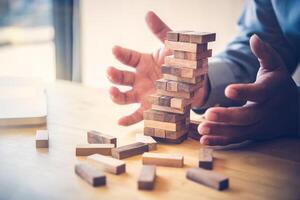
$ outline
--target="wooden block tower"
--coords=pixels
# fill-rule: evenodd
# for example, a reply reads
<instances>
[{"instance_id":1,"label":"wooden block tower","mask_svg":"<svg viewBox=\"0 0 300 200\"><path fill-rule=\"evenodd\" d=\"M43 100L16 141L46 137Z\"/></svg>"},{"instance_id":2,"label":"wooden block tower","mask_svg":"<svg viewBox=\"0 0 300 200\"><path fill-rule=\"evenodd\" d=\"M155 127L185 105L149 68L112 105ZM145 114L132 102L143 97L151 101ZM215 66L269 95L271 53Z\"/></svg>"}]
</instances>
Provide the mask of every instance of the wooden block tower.
<instances>
[{"instance_id":1,"label":"wooden block tower","mask_svg":"<svg viewBox=\"0 0 300 200\"><path fill-rule=\"evenodd\" d=\"M203 86L204 80L208 72L208 59L212 54L212 50L208 48L208 42L215 41L216 35L215 33L198 32L188 31L172 31L167 34L166 48L173 50L173 56L168 56L165 58L165 62L161 67L163 78L156 81L156 93L149 97L149 101L152 105L150 109L144 112L144 134L153 137L159 141L169 143L180 143L186 139L189 128L191 103L198 89Z\"/></svg>"}]
</instances>

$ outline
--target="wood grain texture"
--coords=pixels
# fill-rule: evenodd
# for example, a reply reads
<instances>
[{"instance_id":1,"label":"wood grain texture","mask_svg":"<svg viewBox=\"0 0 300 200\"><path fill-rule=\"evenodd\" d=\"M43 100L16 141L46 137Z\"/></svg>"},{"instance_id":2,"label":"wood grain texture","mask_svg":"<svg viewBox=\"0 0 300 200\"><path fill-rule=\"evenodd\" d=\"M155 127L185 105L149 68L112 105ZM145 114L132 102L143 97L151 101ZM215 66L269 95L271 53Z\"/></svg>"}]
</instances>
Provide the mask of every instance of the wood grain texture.
<instances>
[{"instance_id":1,"label":"wood grain texture","mask_svg":"<svg viewBox=\"0 0 300 200\"><path fill-rule=\"evenodd\" d=\"M114 146L117 146L117 138L113 136L96 131L92 130L91 130L87 132L87 139L88 143L93 144L98 144L96 143L103 144L101 143L106 144L114 144Z\"/></svg>"},{"instance_id":2,"label":"wood grain texture","mask_svg":"<svg viewBox=\"0 0 300 200\"><path fill-rule=\"evenodd\" d=\"M119 160L108 156L104 156L99 154L95 154L87 157L90 162L94 164L101 169L110 173L112 173L118 175L126 172L126 165L124 161Z\"/></svg>"},{"instance_id":3,"label":"wood grain texture","mask_svg":"<svg viewBox=\"0 0 300 200\"><path fill-rule=\"evenodd\" d=\"M116 146L113 144L80 144L76 146L76 156L88 156L94 154L99 154L104 155L111 156L112 149Z\"/></svg>"},{"instance_id":4,"label":"wood grain texture","mask_svg":"<svg viewBox=\"0 0 300 200\"><path fill-rule=\"evenodd\" d=\"M160 143L171 144L179 144L183 142L187 139L187 134L184 134L180 137L175 139L167 138L168 137L164 138L154 137L153 138Z\"/></svg>"},{"instance_id":5,"label":"wood grain texture","mask_svg":"<svg viewBox=\"0 0 300 200\"><path fill-rule=\"evenodd\" d=\"M170 66L172 66L180 68L180 67L184 68L199 69L203 69L203 73L205 71L207 71L208 61L208 59L206 58L199 60L189 60L174 58L174 56L166 56L165 59L165 65Z\"/></svg>"},{"instance_id":6,"label":"wood grain texture","mask_svg":"<svg viewBox=\"0 0 300 200\"><path fill-rule=\"evenodd\" d=\"M180 42L186 42L197 43L201 44L202 43L206 43L211 42L216 40L216 35L215 33L203 32L199 32L189 31L191 32L187 32L177 33L179 34L179 38L178 36Z\"/></svg>"},{"instance_id":7,"label":"wood grain texture","mask_svg":"<svg viewBox=\"0 0 300 200\"><path fill-rule=\"evenodd\" d=\"M187 113L190 109L191 106L189 105L185 106L183 109L179 108L175 108L163 106L153 104L151 107L152 110L160 111L165 112L179 114L183 114Z\"/></svg>"},{"instance_id":8,"label":"wood grain texture","mask_svg":"<svg viewBox=\"0 0 300 200\"><path fill-rule=\"evenodd\" d=\"M170 41L179 41L179 35L180 33L191 32L187 30L183 30L181 31L171 31L167 32L167 40Z\"/></svg>"},{"instance_id":9,"label":"wood grain texture","mask_svg":"<svg viewBox=\"0 0 300 200\"><path fill-rule=\"evenodd\" d=\"M174 123L167 122L163 122L151 120L144 120L144 127L147 127L161 129L171 131L178 131L182 129L186 129L188 126L188 124L186 124L186 120L184 118L182 121L172 122Z\"/></svg>"},{"instance_id":10,"label":"wood grain texture","mask_svg":"<svg viewBox=\"0 0 300 200\"><path fill-rule=\"evenodd\" d=\"M190 98L194 97L195 93L194 91L188 92L181 91L181 92L168 91L157 89L157 94L167 96L182 98L190 99Z\"/></svg>"},{"instance_id":11,"label":"wood grain texture","mask_svg":"<svg viewBox=\"0 0 300 200\"><path fill-rule=\"evenodd\" d=\"M190 170L189 168L186 174L187 179L191 180L200 184L213 188L217 190L223 190L228 188L229 186L229 179L225 176L212 171L207 170L199 168L191 168Z\"/></svg>"},{"instance_id":12,"label":"wood grain texture","mask_svg":"<svg viewBox=\"0 0 300 200\"><path fill-rule=\"evenodd\" d=\"M208 72L208 65L204 66L201 68L196 69L181 67L175 66L171 66L163 65L162 64L161 69L162 74L168 74L179 77L186 78L193 78L199 76L203 74L207 74Z\"/></svg>"},{"instance_id":13,"label":"wood grain texture","mask_svg":"<svg viewBox=\"0 0 300 200\"><path fill-rule=\"evenodd\" d=\"M36 133L36 148L48 148L49 146L49 135L48 130L37 130Z\"/></svg>"},{"instance_id":14,"label":"wood grain texture","mask_svg":"<svg viewBox=\"0 0 300 200\"><path fill-rule=\"evenodd\" d=\"M134 156L141 154L143 154L145 152L149 151L149 148L147 144L139 142L135 142L137 143L134 143L122 146L112 149L112 156L117 159L123 159Z\"/></svg>"},{"instance_id":15,"label":"wood grain texture","mask_svg":"<svg viewBox=\"0 0 300 200\"><path fill-rule=\"evenodd\" d=\"M142 159L143 165L154 165L170 167L179 167L179 168L183 167L184 163L184 157L181 155L168 154L160 153L148 153L148 152L143 154Z\"/></svg>"},{"instance_id":16,"label":"wood grain texture","mask_svg":"<svg viewBox=\"0 0 300 200\"><path fill-rule=\"evenodd\" d=\"M185 113L181 114L174 113L168 112L164 112L152 109L147 109L149 110L144 111L144 119L159 121L171 122L175 122L180 121L184 119L185 119L190 116L190 110L187 110Z\"/></svg>"},{"instance_id":17,"label":"wood grain texture","mask_svg":"<svg viewBox=\"0 0 300 200\"><path fill-rule=\"evenodd\" d=\"M199 150L199 159L198 166L201 168L210 170L213 169L213 149L204 147Z\"/></svg>"},{"instance_id":18,"label":"wood grain texture","mask_svg":"<svg viewBox=\"0 0 300 200\"><path fill-rule=\"evenodd\" d=\"M147 136L142 134L136 134L136 142L140 142L143 143L148 144L149 151L152 151L157 149L157 143L151 136Z\"/></svg>"},{"instance_id":19,"label":"wood grain texture","mask_svg":"<svg viewBox=\"0 0 300 200\"><path fill-rule=\"evenodd\" d=\"M173 53L174 54L174 58L181 59L192 60L194 61L204 59L212 56L212 49L208 49L208 50L197 54L195 53L190 52L180 51L175 50Z\"/></svg>"},{"instance_id":20,"label":"wood grain texture","mask_svg":"<svg viewBox=\"0 0 300 200\"><path fill-rule=\"evenodd\" d=\"M202 75L192 78L188 78L180 77L169 74L163 74L163 78L167 80L180 81L178 82L190 83L195 84L201 82L205 81L204 80L204 75Z\"/></svg>"},{"instance_id":21,"label":"wood grain texture","mask_svg":"<svg viewBox=\"0 0 300 200\"><path fill-rule=\"evenodd\" d=\"M207 44L199 44L189 43L179 42L169 41L165 41L165 46L170 49L173 50L183 51L197 53L197 54L203 52L207 51Z\"/></svg>"},{"instance_id":22,"label":"wood grain texture","mask_svg":"<svg viewBox=\"0 0 300 200\"><path fill-rule=\"evenodd\" d=\"M156 167L152 165L143 165L138 179L138 189L143 190L153 190L154 188L155 181L156 175Z\"/></svg>"},{"instance_id":23,"label":"wood grain texture","mask_svg":"<svg viewBox=\"0 0 300 200\"><path fill-rule=\"evenodd\" d=\"M84 180L91 185L95 187L99 186L106 185L106 175L102 172L89 165L85 164L76 164L75 167L75 173Z\"/></svg>"}]
</instances>

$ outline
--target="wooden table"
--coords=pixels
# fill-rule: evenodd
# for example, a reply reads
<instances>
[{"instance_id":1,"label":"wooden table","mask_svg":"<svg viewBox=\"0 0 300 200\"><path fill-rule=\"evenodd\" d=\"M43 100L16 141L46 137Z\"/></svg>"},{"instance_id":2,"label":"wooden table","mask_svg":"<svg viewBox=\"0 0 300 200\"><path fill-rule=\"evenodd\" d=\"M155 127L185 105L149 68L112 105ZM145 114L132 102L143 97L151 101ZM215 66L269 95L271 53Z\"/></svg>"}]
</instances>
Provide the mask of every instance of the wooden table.
<instances>
[{"instance_id":1,"label":"wooden table","mask_svg":"<svg viewBox=\"0 0 300 200\"><path fill-rule=\"evenodd\" d=\"M170 145L160 144L157 152L178 153L185 155L185 168L179 168L157 167L158 176L154 191L137 191L137 178L142 165L140 156L125 159L127 166L127 173L119 176L107 174L107 186L98 188L92 187L75 175L74 170L75 163L85 160L84 156L80 158L75 156L75 145L81 143L86 143L86 133L88 129L93 129L117 136L120 144L125 144L134 141L135 133L142 133L142 123L126 128L117 125L117 119L121 116L132 111L133 106L121 106L115 105L110 101L107 91L82 86L78 84L63 82L56 82L48 87L48 127L50 134L50 148L36 150L35 145L35 132L38 127L1 128L0 133L0 199L125 199L190 199L299 199L300 195L300 140L293 138L283 138L265 142L255 143L245 147L233 150L219 150L215 152L215 166L214 170L230 177L230 189L220 192L187 180L185 174L187 169L197 165L197 153L201 145L196 141L189 139L180 145Z\"/></svg>"}]
</instances>

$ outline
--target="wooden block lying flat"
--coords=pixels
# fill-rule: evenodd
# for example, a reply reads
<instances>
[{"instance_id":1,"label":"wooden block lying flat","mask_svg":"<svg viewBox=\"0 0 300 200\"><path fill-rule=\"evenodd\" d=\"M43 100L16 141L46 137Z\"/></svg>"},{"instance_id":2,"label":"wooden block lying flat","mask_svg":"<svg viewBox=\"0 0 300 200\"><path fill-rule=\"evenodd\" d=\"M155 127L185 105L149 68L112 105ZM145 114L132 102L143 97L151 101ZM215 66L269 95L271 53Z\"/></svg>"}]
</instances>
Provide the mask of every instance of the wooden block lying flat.
<instances>
[{"instance_id":1,"label":"wooden block lying flat","mask_svg":"<svg viewBox=\"0 0 300 200\"><path fill-rule=\"evenodd\" d=\"M156 167L152 165L145 165L143 166L138 179L138 189L141 190L152 190L154 189L154 185L156 176Z\"/></svg>"},{"instance_id":2,"label":"wooden block lying flat","mask_svg":"<svg viewBox=\"0 0 300 200\"><path fill-rule=\"evenodd\" d=\"M151 120L144 120L144 127L147 127L161 129L171 131L179 131L179 130L187 128L189 126L186 124L186 120L184 119L185 120L174 122L163 122Z\"/></svg>"},{"instance_id":3,"label":"wooden block lying flat","mask_svg":"<svg viewBox=\"0 0 300 200\"><path fill-rule=\"evenodd\" d=\"M144 135L147 136L151 136L151 137L155 136L155 133L154 128L144 127Z\"/></svg>"},{"instance_id":4,"label":"wooden block lying flat","mask_svg":"<svg viewBox=\"0 0 300 200\"><path fill-rule=\"evenodd\" d=\"M137 142L135 143L119 147L112 149L112 155L113 157L118 159L122 159L137 155L141 154L145 152L149 151L149 149L148 144L143 143L139 142Z\"/></svg>"},{"instance_id":5,"label":"wooden block lying flat","mask_svg":"<svg viewBox=\"0 0 300 200\"><path fill-rule=\"evenodd\" d=\"M163 138L153 137L155 140L161 143L172 144L179 144L183 142L183 141L187 139L187 134L185 134L180 137L176 139Z\"/></svg>"},{"instance_id":6,"label":"wooden block lying flat","mask_svg":"<svg viewBox=\"0 0 300 200\"><path fill-rule=\"evenodd\" d=\"M163 79L159 79L155 81L155 85L157 89L158 88L164 90L166 89L167 85L167 80Z\"/></svg>"},{"instance_id":7,"label":"wooden block lying flat","mask_svg":"<svg viewBox=\"0 0 300 200\"><path fill-rule=\"evenodd\" d=\"M95 154L87 157L88 159L89 160L95 164L103 170L107 172L113 173L119 175L117 174L125 173L126 169L126 167L125 162L108 156L104 156L99 154Z\"/></svg>"},{"instance_id":8,"label":"wooden block lying flat","mask_svg":"<svg viewBox=\"0 0 300 200\"><path fill-rule=\"evenodd\" d=\"M144 134L147 136L154 136L152 137L156 139L159 138L164 138L172 140L176 140L184 135L186 135L188 131L188 129L186 128L183 129L178 131L169 131L157 128L154 128L144 127Z\"/></svg>"},{"instance_id":9,"label":"wooden block lying flat","mask_svg":"<svg viewBox=\"0 0 300 200\"><path fill-rule=\"evenodd\" d=\"M106 175L102 172L98 170L93 167L86 164L76 164L75 167L75 173L80 177L91 185L95 187L103 185L107 184L106 183Z\"/></svg>"},{"instance_id":10,"label":"wooden block lying flat","mask_svg":"<svg viewBox=\"0 0 300 200\"><path fill-rule=\"evenodd\" d=\"M170 139L174 140L179 138L188 133L188 129L181 129L183 130L175 131L166 131L166 135L165 137L166 139Z\"/></svg>"},{"instance_id":11,"label":"wooden block lying flat","mask_svg":"<svg viewBox=\"0 0 300 200\"><path fill-rule=\"evenodd\" d=\"M208 66L204 66L203 68L194 69L190 68L177 67L171 66L167 66L163 65L162 67L161 65L161 70L162 74L168 74L184 78L193 78L203 74L207 74L208 72Z\"/></svg>"},{"instance_id":12,"label":"wooden block lying flat","mask_svg":"<svg viewBox=\"0 0 300 200\"><path fill-rule=\"evenodd\" d=\"M148 99L151 104L154 104L164 106L170 107L170 104L172 97L155 94L151 94L153 95L149 95Z\"/></svg>"},{"instance_id":13,"label":"wooden block lying flat","mask_svg":"<svg viewBox=\"0 0 300 200\"><path fill-rule=\"evenodd\" d=\"M179 41L182 42L200 43L206 43L210 42L215 41L216 37L216 35L215 33L201 32L197 32L189 31L191 32L187 32L179 33Z\"/></svg>"},{"instance_id":14,"label":"wooden block lying flat","mask_svg":"<svg viewBox=\"0 0 300 200\"><path fill-rule=\"evenodd\" d=\"M203 52L207 51L207 44L201 44L189 43L179 42L169 41L165 41L165 46L170 49L173 50L183 51L197 53L197 54Z\"/></svg>"},{"instance_id":15,"label":"wooden block lying flat","mask_svg":"<svg viewBox=\"0 0 300 200\"><path fill-rule=\"evenodd\" d=\"M191 106L192 105L188 105L183 108L184 109L179 108L175 108L163 106L155 105L154 104L150 107L154 110L166 112L171 113L184 114L188 112L190 110Z\"/></svg>"},{"instance_id":16,"label":"wooden block lying flat","mask_svg":"<svg viewBox=\"0 0 300 200\"><path fill-rule=\"evenodd\" d=\"M100 143L109 144L115 144L113 145L117 146L117 138L106 134L103 134L103 133L92 130L87 132L87 137L88 143L92 144L93 143L97 143L102 144Z\"/></svg>"},{"instance_id":17,"label":"wooden block lying flat","mask_svg":"<svg viewBox=\"0 0 300 200\"><path fill-rule=\"evenodd\" d=\"M182 31L171 31L167 32L167 40L170 41L179 41L179 34L181 33L190 32L192 31L184 30Z\"/></svg>"},{"instance_id":18,"label":"wooden block lying flat","mask_svg":"<svg viewBox=\"0 0 300 200\"><path fill-rule=\"evenodd\" d=\"M199 160L198 164L200 165L197 165L201 168L211 170L213 167L213 149L211 149L204 147L205 148L201 148L199 152Z\"/></svg>"},{"instance_id":19,"label":"wooden block lying flat","mask_svg":"<svg viewBox=\"0 0 300 200\"><path fill-rule=\"evenodd\" d=\"M172 53L174 54L174 58L181 59L192 60L196 61L197 60L204 59L212 56L212 49L209 49L209 50L202 52L198 54L189 52L182 51L178 51L176 50Z\"/></svg>"},{"instance_id":20,"label":"wooden block lying flat","mask_svg":"<svg viewBox=\"0 0 300 200\"><path fill-rule=\"evenodd\" d=\"M88 156L94 154L109 155L110 157L112 149L113 148L116 146L113 144L81 144L76 146L76 156Z\"/></svg>"},{"instance_id":21,"label":"wooden block lying flat","mask_svg":"<svg viewBox=\"0 0 300 200\"><path fill-rule=\"evenodd\" d=\"M177 155L158 153L144 153L142 157L143 166L144 165L154 165L172 167L183 167L184 163L184 157L181 155Z\"/></svg>"},{"instance_id":22,"label":"wooden block lying flat","mask_svg":"<svg viewBox=\"0 0 300 200\"><path fill-rule=\"evenodd\" d=\"M182 98L190 99L190 98L194 97L195 93L194 91L190 92L179 91L181 92L168 91L157 89L157 94L167 96Z\"/></svg>"},{"instance_id":23,"label":"wooden block lying flat","mask_svg":"<svg viewBox=\"0 0 300 200\"><path fill-rule=\"evenodd\" d=\"M157 149L157 143L152 137L141 134L136 134L136 142L140 142L143 143L148 144L149 151L152 151Z\"/></svg>"},{"instance_id":24,"label":"wooden block lying flat","mask_svg":"<svg viewBox=\"0 0 300 200\"><path fill-rule=\"evenodd\" d=\"M49 146L49 135L47 130L37 130L36 135L36 148L48 148Z\"/></svg>"},{"instance_id":25,"label":"wooden block lying flat","mask_svg":"<svg viewBox=\"0 0 300 200\"><path fill-rule=\"evenodd\" d=\"M151 109L144 111L144 115L143 113L144 119L159 121L171 122L175 122L180 121L190 116L190 110L186 110L188 111L183 114L180 114L167 112L163 112Z\"/></svg>"},{"instance_id":26,"label":"wooden block lying flat","mask_svg":"<svg viewBox=\"0 0 300 200\"><path fill-rule=\"evenodd\" d=\"M165 65L170 66L172 66L180 68L180 67L184 68L199 69L203 69L207 68L208 64L208 60L207 58L199 60L189 60L174 58L174 56L166 56L165 59Z\"/></svg>"},{"instance_id":27,"label":"wooden block lying flat","mask_svg":"<svg viewBox=\"0 0 300 200\"><path fill-rule=\"evenodd\" d=\"M218 190L223 190L229 187L229 179L226 177L220 174L216 173L215 172L199 168L191 168L193 169L189 169L186 174L187 179L191 180L193 181L204 185Z\"/></svg>"},{"instance_id":28,"label":"wooden block lying flat","mask_svg":"<svg viewBox=\"0 0 300 200\"><path fill-rule=\"evenodd\" d=\"M185 83L174 81L168 80L167 84L167 88L166 91L173 92L192 92L199 89L203 84L201 82L194 84Z\"/></svg>"},{"instance_id":29,"label":"wooden block lying flat","mask_svg":"<svg viewBox=\"0 0 300 200\"><path fill-rule=\"evenodd\" d=\"M169 74L163 74L163 78L167 80L170 80L182 82L195 84L201 82L205 81L204 80L205 75L201 75L197 77L191 78L187 78L179 77Z\"/></svg>"},{"instance_id":30,"label":"wooden block lying flat","mask_svg":"<svg viewBox=\"0 0 300 200\"><path fill-rule=\"evenodd\" d=\"M154 137L165 138L166 136L166 130L154 128Z\"/></svg>"}]
</instances>

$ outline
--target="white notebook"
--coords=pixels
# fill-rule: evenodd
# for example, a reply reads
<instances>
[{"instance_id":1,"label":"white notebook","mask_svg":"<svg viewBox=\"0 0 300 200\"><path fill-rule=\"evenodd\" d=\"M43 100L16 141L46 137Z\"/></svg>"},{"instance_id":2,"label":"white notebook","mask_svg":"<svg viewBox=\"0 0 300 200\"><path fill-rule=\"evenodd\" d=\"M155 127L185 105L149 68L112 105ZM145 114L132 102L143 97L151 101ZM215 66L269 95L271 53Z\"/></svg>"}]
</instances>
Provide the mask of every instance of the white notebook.
<instances>
[{"instance_id":1,"label":"white notebook","mask_svg":"<svg viewBox=\"0 0 300 200\"><path fill-rule=\"evenodd\" d=\"M34 80L25 78L7 77L0 77L0 127L12 126L33 125L41 125L46 123L47 119L47 101L45 89L41 81Z\"/></svg>"}]
</instances>

